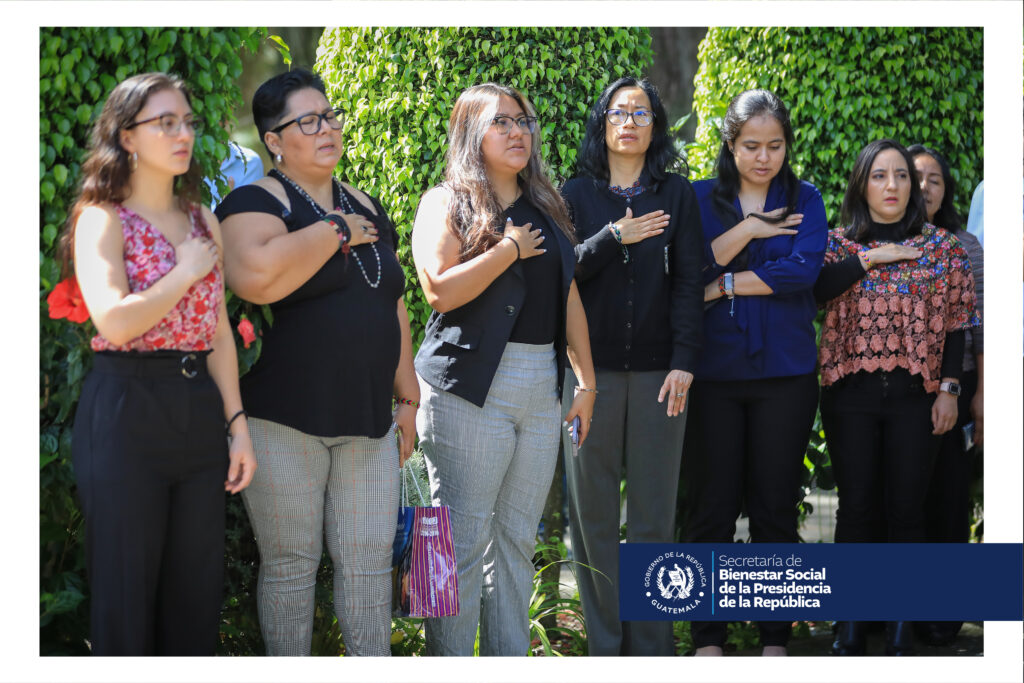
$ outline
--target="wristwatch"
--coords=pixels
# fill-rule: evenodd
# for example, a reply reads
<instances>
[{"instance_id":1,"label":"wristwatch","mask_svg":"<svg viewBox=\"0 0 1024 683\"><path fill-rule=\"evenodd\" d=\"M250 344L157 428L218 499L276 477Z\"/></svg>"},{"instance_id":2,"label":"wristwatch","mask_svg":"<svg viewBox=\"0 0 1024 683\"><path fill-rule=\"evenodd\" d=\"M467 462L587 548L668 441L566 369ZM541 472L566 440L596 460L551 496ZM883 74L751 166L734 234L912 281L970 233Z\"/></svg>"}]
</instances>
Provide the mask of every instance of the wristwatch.
<instances>
[{"instance_id":1,"label":"wristwatch","mask_svg":"<svg viewBox=\"0 0 1024 683\"><path fill-rule=\"evenodd\" d=\"M725 295L731 300L734 296L734 276L732 272L728 272L723 275L723 287Z\"/></svg>"},{"instance_id":2,"label":"wristwatch","mask_svg":"<svg viewBox=\"0 0 1024 683\"><path fill-rule=\"evenodd\" d=\"M955 397L960 397L962 389L960 383L948 381L940 383L939 388L940 391L944 391Z\"/></svg>"}]
</instances>

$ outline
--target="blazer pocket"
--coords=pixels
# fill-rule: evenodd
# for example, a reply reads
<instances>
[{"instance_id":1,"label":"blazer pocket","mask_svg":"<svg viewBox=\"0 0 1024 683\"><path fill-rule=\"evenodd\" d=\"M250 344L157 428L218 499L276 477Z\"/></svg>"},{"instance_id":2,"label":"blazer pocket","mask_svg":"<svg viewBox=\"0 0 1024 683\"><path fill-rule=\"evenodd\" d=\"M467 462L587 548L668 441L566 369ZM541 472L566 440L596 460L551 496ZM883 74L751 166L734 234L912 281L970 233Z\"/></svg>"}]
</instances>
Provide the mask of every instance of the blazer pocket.
<instances>
[{"instance_id":1,"label":"blazer pocket","mask_svg":"<svg viewBox=\"0 0 1024 683\"><path fill-rule=\"evenodd\" d=\"M482 332L482 328L473 325L465 324L460 325L449 325L442 328L436 333L436 337L443 342L463 349L472 350L478 347Z\"/></svg>"}]
</instances>

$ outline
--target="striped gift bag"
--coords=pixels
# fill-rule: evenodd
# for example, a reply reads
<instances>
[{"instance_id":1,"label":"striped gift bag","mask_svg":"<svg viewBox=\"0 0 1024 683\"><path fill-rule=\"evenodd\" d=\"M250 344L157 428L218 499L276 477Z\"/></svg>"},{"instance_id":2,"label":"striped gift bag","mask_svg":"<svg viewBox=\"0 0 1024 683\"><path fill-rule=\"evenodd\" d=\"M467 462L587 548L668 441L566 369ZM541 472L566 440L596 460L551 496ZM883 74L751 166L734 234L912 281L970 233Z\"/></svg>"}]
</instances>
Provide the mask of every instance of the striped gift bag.
<instances>
[{"instance_id":1,"label":"striped gift bag","mask_svg":"<svg viewBox=\"0 0 1024 683\"><path fill-rule=\"evenodd\" d=\"M434 507L408 507L404 509L406 520L411 519L411 530L399 561L393 570L393 615L403 617L431 617L452 616L458 614L458 591L456 558L452 538L449 509L446 505Z\"/></svg>"}]
</instances>

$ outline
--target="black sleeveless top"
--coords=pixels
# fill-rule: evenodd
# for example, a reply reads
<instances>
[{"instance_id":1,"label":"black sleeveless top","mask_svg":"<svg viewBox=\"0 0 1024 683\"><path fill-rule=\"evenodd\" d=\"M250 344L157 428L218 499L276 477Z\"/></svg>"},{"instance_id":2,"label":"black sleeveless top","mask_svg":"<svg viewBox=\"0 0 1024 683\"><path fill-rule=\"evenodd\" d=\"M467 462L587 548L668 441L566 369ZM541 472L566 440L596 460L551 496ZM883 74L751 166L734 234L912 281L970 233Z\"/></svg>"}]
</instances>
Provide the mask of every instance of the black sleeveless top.
<instances>
[{"instance_id":1,"label":"black sleeveless top","mask_svg":"<svg viewBox=\"0 0 1024 683\"><path fill-rule=\"evenodd\" d=\"M393 385L402 345L396 303L404 290L404 275L395 255L398 234L380 203L371 197L377 216L349 194L349 202L355 211L375 223L380 239L375 243L382 271L377 289L367 283L377 281L378 262L370 243L353 247L347 258L339 249L316 273L291 294L270 305L274 323L263 330L260 359L240 381L243 404L250 416L280 423L310 435L323 437L352 436L383 437L391 426ZM291 233L319 220L311 204L286 183L282 183L290 202L289 210L261 186L249 185L234 189L214 212L221 221L234 214L250 212L268 213L282 219ZM366 275L361 271L354 255L360 258Z\"/></svg>"},{"instance_id":2,"label":"black sleeveless top","mask_svg":"<svg viewBox=\"0 0 1024 683\"><path fill-rule=\"evenodd\" d=\"M526 285L526 294L518 316L509 338L510 342L533 344L549 344L554 342L560 313L560 308L557 295L560 278L560 258L558 241L553 233L554 228L545 215L522 196L503 212L502 219L512 217L513 224L521 226L531 222L533 230L540 228L545 238L540 247L547 252L520 261Z\"/></svg>"}]
</instances>

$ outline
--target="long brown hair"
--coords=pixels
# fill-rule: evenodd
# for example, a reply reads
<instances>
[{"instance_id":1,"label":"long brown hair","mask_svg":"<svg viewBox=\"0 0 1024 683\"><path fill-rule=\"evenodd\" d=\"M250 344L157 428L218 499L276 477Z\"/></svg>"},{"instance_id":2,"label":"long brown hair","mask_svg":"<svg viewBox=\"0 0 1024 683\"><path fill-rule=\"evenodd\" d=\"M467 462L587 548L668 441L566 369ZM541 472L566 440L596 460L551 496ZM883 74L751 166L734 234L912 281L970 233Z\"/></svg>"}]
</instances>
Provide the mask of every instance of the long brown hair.
<instances>
[{"instance_id":1,"label":"long brown hair","mask_svg":"<svg viewBox=\"0 0 1024 683\"><path fill-rule=\"evenodd\" d=\"M461 260L468 260L484 252L501 239L503 226L501 220L502 209L487 177L481 147L483 139L497 113L500 97L505 95L515 100L527 116L535 116L535 111L527 99L515 89L494 83L486 83L468 88L461 93L453 108L449 123L445 183L452 193L447 216L447 226L461 241ZM519 184L525 197L535 206L549 216L572 244L576 242L566 205L546 174L540 153L540 125L532 136L529 162L519 174Z\"/></svg>"},{"instance_id":2,"label":"long brown hair","mask_svg":"<svg viewBox=\"0 0 1024 683\"><path fill-rule=\"evenodd\" d=\"M69 213L65 228L58 244L58 256L63 276L69 275L73 255L74 227L81 212L86 206L104 203L120 203L127 199L131 172L129 155L120 143L120 131L131 124L153 94L165 90L177 90L183 94L191 108L191 99L184 82L175 76L157 72L134 75L119 83L109 95L93 127L88 155L83 163L79 193ZM187 210L190 205L199 203L202 170L193 154L188 171L175 180L175 194L183 210Z\"/></svg>"}]
</instances>

